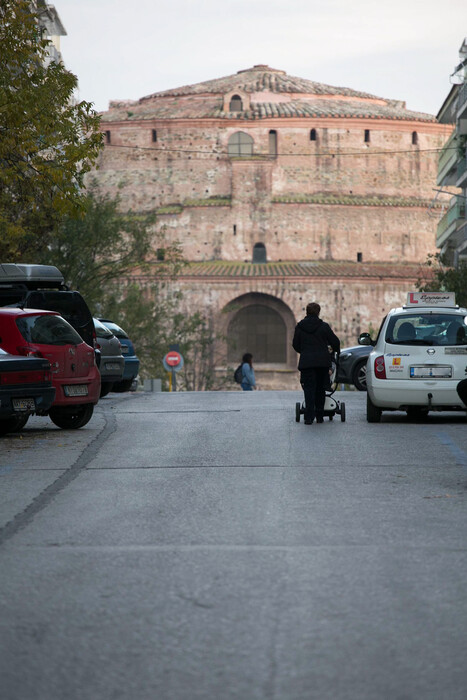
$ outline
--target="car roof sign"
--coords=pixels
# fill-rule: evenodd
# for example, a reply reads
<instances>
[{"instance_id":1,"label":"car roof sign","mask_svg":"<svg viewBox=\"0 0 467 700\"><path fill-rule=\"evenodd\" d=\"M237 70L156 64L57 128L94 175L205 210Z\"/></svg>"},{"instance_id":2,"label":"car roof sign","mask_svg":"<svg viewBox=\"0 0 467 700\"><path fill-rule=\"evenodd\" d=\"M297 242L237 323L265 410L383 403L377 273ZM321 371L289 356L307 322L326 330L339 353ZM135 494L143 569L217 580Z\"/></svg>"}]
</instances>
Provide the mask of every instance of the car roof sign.
<instances>
[{"instance_id":1,"label":"car roof sign","mask_svg":"<svg viewBox=\"0 0 467 700\"><path fill-rule=\"evenodd\" d=\"M455 307L456 305L454 292L407 292L407 298L406 307L451 307Z\"/></svg>"}]
</instances>

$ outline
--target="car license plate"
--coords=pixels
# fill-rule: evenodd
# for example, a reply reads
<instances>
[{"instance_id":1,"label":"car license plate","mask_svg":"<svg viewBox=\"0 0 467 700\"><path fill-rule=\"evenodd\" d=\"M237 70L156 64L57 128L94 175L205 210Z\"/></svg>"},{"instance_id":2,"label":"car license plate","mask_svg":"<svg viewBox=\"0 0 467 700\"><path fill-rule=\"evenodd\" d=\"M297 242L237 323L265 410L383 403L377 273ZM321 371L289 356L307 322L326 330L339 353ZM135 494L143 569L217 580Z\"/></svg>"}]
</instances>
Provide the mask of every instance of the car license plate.
<instances>
[{"instance_id":1,"label":"car license plate","mask_svg":"<svg viewBox=\"0 0 467 700\"><path fill-rule=\"evenodd\" d=\"M122 346L121 349L122 354L125 355L125 354L129 354L129 347L127 346Z\"/></svg>"},{"instance_id":2,"label":"car license plate","mask_svg":"<svg viewBox=\"0 0 467 700\"><path fill-rule=\"evenodd\" d=\"M437 367L423 366L414 366L410 368L410 377L415 378L452 378L452 367L435 366Z\"/></svg>"},{"instance_id":3,"label":"car license plate","mask_svg":"<svg viewBox=\"0 0 467 700\"><path fill-rule=\"evenodd\" d=\"M105 364L105 368L108 370L115 370L119 371L120 369L120 365L119 363L111 362L106 362Z\"/></svg>"},{"instance_id":4,"label":"car license plate","mask_svg":"<svg viewBox=\"0 0 467 700\"><path fill-rule=\"evenodd\" d=\"M64 386L64 391L66 396L74 397L79 396L84 396L88 395L88 385L70 385L68 386Z\"/></svg>"},{"instance_id":5,"label":"car license plate","mask_svg":"<svg viewBox=\"0 0 467 700\"><path fill-rule=\"evenodd\" d=\"M33 398L26 398L16 399L12 398L12 403L14 410L19 411L26 411L35 410L35 402Z\"/></svg>"}]
</instances>

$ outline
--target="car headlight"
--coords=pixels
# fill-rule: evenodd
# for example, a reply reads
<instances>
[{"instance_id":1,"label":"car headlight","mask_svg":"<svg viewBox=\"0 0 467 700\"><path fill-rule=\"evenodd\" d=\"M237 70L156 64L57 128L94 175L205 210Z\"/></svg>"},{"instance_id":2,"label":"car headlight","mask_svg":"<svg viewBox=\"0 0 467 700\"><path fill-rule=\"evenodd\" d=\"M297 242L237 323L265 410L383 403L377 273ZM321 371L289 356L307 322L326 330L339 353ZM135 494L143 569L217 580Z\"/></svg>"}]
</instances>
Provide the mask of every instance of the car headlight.
<instances>
[{"instance_id":1,"label":"car headlight","mask_svg":"<svg viewBox=\"0 0 467 700\"><path fill-rule=\"evenodd\" d=\"M340 359L342 360L347 359L352 356L352 353L350 352L340 353Z\"/></svg>"}]
</instances>

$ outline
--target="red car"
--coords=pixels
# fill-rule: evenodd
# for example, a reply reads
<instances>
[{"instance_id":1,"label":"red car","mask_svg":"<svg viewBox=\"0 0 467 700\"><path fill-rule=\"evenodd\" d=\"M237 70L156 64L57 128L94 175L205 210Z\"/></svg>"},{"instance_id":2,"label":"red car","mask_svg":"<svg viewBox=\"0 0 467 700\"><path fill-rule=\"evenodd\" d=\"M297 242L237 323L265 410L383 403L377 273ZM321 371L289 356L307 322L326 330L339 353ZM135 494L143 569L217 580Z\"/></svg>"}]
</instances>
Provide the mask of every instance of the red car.
<instances>
[{"instance_id":1,"label":"red car","mask_svg":"<svg viewBox=\"0 0 467 700\"><path fill-rule=\"evenodd\" d=\"M55 399L51 407L47 412L52 421L60 428L79 428L88 423L93 413L94 406L98 401L100 393L100 375L95 362L94 349L87 345L69 323L56 312L30 309L25 310L17 308L0 308L0 342L5 351L17 355L43 357L50 361L52 372L52 384L56 391Z\"/></svg>"},{"instance_id":2,"label":"red car","mask_svg":"<svg viewBox=\"0 0 467 700\"><path fill-rule=\"evenodd\" d=\"M52 385L52 378L50 362L44 358L30 357L24 357L8 354L0 346L0 437L10 432L17 432L24 427L32 413L42 413L47 411L51 406L55 397L55 389Z\"/></svg>"}]
</instances>

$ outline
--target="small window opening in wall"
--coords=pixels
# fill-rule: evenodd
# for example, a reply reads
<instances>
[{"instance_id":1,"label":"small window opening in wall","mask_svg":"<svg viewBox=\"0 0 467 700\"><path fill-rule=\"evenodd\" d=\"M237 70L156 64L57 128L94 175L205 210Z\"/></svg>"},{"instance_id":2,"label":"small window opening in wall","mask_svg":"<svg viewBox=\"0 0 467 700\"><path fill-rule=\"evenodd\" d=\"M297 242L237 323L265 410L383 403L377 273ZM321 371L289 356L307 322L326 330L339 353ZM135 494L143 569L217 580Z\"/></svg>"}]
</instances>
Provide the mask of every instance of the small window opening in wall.
<instances>
[{"instance_id":1,"label":"small window opening in wall","mask_svg":"<svg viewBox=\"0 0 467 700\"><path fill-rule=\"evenodd\" d=\"M165 249L163 248L158 248L156 251L156 256L158 261L164 261L165 259Z\"/></svg>"},{"instance_id":2,"label":"small window opening in wall","mask_svg":"<svg viewBox=\"0 0 467 700\"><path fill-rule=\"evenodd\" d=\"M157 142L157 131L156 129L152 129L152 142Z\"/></svg>"},{"instance_id":3,"label":"small window opening in wall","mask_svg":"<svg viewBox=\"0 0 467 700\"><path fill-rule=\"evenodd\" d=\"M237 233L237 225L234 224L233 227L233 235L235 236Z\"/></svg>"},{"instance_id":4,"label":"small window opening in wall","mask_svg":"<svg viewBox=\"0 0 467 700\"><path fill-rule=\"evenodd\" d=\"M274 130L270 130L269 133L269 155L273 156L277 156L277 132Z\"/></svg>"},{"instance_id":5,"label":"small window opening in wall","mask_svg":"<svg viewBox=\"0 0 467 700\"><path fill-rule=\"evenodd\" d=\"M317 139L317 134L316 129L311 129L310 134L310 141L316 141Z\"/></svg>"},{"instance_id":6,"label":"small window opening in wall","mask_svg":"<svg viewBox=\"0 0 467 700\"><path fill-rule=\"evenodd\" d=\"M108 144L112 143L111 142L111 132L110 130L106 130L105 133L105 142Z\"/></svg>"},{"instance_id":7,"label":"small window opening in wall","mask_svg":"<svg viewBox=\"0 0 467 700\"><path fill-rule=\"evenodd\" d=\"M362 252L357 252L357 262L361 263L363 260L363 256Z\"/></svg>"},{"instance_id":8,"label":"small window opening in wall","mask_svg":"<svg viewBox=\"0 0 467 700\"><path fill-rule=\"evenodd\" d=\"M253 252L252 263L267 263L266 249L265 245L262 243L256 243L253 248Z\"/></svg>"},{"instance_id":9,"label":"small window opening in wall","mask_svg":"<svg viewBox=\"0 0 467 700\"><path fill-rule=\"evenodd\" d=\"M237 95L233 95L230 101L229 111L233 112L242 111L243 109L242 101L241 97Z\"/></svg>"},{"instance_id":10,"label":"small window opening in wall","mask_svg":"<svg viewBox=\"0 0 467 700\"><path fill-rule=\"evenodd\" d=\"M365 143L369 143L370 141L370 131L369 129L365 129L364 134L364 141Z\"/></svg>"},{"instance_id":11,"label":"small window opening in wall","mask_svg":"<svg viewBox=\"0 0 467 700\"><path fill-rule=\"evenodd\" d=\"M418 145L418 134L415 130L413 133L412 131L412 145Z\"/></svg>"}]
</instances>

